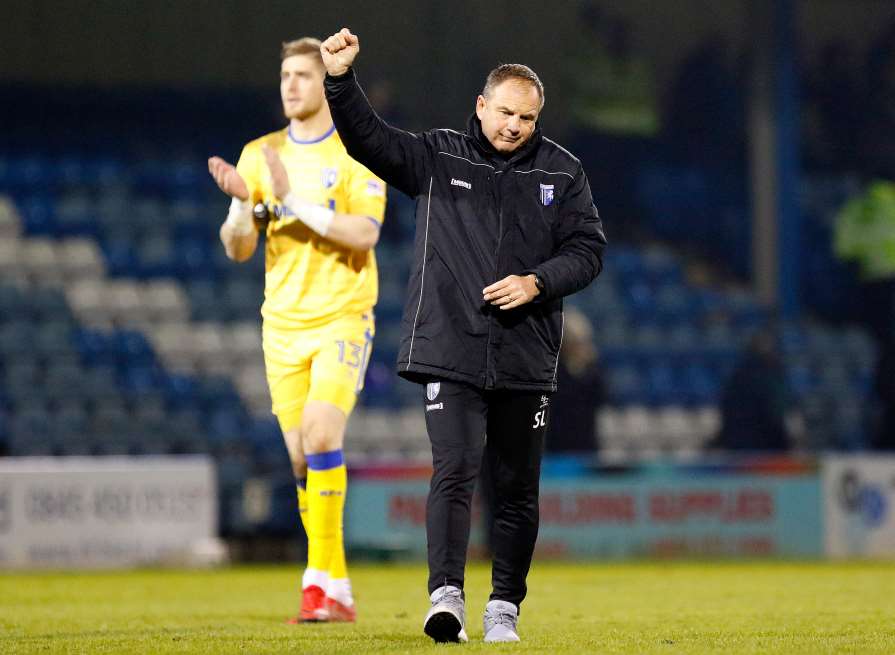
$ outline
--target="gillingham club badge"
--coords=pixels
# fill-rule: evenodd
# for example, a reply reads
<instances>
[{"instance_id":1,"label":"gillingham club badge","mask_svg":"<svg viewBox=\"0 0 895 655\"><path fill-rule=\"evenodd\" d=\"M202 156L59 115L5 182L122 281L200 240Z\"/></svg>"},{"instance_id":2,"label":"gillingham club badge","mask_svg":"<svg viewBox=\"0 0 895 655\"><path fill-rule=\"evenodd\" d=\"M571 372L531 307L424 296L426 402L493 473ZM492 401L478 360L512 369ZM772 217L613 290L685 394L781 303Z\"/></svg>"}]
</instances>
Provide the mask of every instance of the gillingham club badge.
<instances>
[{"instance_id":1,"label":"gillingham club badge","mask_svg":"<svg viewBox=\"0 0 895 655\"><path fill-rule=\"evenodd\" d=\"M335 168L331 168L327 167L322 169L322 183L325 188L329 189L335 185L338 177L338 170Z\"/></svg>"}]
</instances>

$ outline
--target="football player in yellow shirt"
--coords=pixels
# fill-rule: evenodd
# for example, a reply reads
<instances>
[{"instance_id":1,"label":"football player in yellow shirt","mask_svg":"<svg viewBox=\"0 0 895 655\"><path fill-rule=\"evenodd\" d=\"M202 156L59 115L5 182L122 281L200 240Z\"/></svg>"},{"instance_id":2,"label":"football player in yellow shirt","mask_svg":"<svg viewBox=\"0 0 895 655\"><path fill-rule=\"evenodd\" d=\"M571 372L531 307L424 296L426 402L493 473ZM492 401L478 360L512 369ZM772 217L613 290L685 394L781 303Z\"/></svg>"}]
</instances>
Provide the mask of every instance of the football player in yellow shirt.
<instances>
[{"instance_id":1,"label":"football player in yellow shirt","mask_svg":"<svg viewBox=\"0 0 895 655\"><path fill-rule=\"evenodd\" d=\"M229 259L242 263L253 255L259 239L252 208L267 209L265 298L262 309L265 364L274 412L280 423L297 483L300 515L308 537L308 564L303 576L301 609L295 621L355 621L356 613L345 561L342 524L347 479L342 450L347 419L362 387L374 332L373 306L377 298L377 269L373 249L378 239L385 208L385 183L348 156L333 125L322 87L325 73L317 40L308 37L282 44L280 90L288 127L246 144L236 167L218 157L209 158L209 170L219 187L232 198L230 212L219 233Z\"/></svg>"}]
</instances>

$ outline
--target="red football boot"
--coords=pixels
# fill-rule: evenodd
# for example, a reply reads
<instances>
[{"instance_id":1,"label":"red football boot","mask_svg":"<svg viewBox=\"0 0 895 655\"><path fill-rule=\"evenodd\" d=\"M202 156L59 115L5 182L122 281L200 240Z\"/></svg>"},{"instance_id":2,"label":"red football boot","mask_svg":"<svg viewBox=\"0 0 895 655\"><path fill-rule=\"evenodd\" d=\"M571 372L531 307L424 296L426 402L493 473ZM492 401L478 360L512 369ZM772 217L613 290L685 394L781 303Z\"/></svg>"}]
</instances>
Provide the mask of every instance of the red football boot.
<instances>
[{"instance_id":1,"label":"red football boot","mask_svg":"<svg viewBox=\"0 0 895 655\"><path fill-rule=\"evenodd\" d=\"M326 597L325 602L325 608L328 615L328 620L332 622L350 622L352 623L356 621L356 610L354 604L347 606L335 599L330 597Z\"/></svg>"},{"instance_id":2,"label":"red football boot","mask_svg":"<svg viewBox=\"0 0 895 655\"><path fill-rule=\"evenodd\" d=\"M329 620L329 614L326 607L326 600L325 593L321 587L315 585L311 585L302 590L302 602L300 612L297 617L289 619L287 622L291 624L310 622L325 622Z\"/></svg>"}]
</instances>

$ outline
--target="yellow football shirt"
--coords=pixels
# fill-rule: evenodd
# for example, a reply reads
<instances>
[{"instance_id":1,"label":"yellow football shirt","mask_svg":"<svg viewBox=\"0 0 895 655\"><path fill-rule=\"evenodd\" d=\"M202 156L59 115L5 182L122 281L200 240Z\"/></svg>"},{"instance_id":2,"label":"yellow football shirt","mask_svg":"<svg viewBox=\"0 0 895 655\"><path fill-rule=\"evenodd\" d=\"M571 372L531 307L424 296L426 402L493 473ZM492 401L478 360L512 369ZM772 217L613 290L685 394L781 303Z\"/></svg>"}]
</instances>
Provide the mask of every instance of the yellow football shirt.
<instances>
[{"instance_id":1,"label":"yellow football shirt","mask_svg":"<svg viewBox=\"0 0 895 655\"><path fill-rule=\"evenodd\" d=\"M334 127L314 141L300 141L292 137L288 128L267 135L246 144L236 167L249 189L253 203L265 202L273 218L267 226L265 296L262 315L268 328L297 329L315 327L349 314L369 311L376 302L378 291L377 269L374 252L357 252L334 243L319 235L297 219L282 217L282 205L273 195L270 176L261 148L265 143L277 151L288 173L292 192L305 201L329 207L337 212L365 216L381 226L385 207L385 184L367 169L349 157Z\"/></svg>"}]
</instances>

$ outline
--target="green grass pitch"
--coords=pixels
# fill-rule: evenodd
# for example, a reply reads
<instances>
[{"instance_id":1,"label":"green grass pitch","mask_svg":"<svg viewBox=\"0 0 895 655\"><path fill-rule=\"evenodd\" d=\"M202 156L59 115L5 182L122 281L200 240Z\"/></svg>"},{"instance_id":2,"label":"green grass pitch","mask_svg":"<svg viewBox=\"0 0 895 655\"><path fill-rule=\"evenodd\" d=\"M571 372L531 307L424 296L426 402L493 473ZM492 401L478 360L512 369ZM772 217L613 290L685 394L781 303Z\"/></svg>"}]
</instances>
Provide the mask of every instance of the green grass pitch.
<instances>
[{"instance_id":1,"label":"green grass pitch","mask_svg":"<svg viewBox=\"0 0 895 655\"><path fill-rule=\"evenodd\" d=\"M360 617L357 624L285 625L284 619L297 609L299 568L282 566L226 568L206 571L148 570L117 572L0 574L0 654L27 653L254 653L367 654L474 652L553 653L895 653L895 563L793 563L789 562L572 564L535 562L529 580L529 592L520 621L521 644L482 644L481 614L489 591L489 570L481 564L471 566L466 580L469 644L436 646L422 633L421 624L427 605L425 568L420 565L357 565L351 568Z\"/></svg>"}]
</instances>

